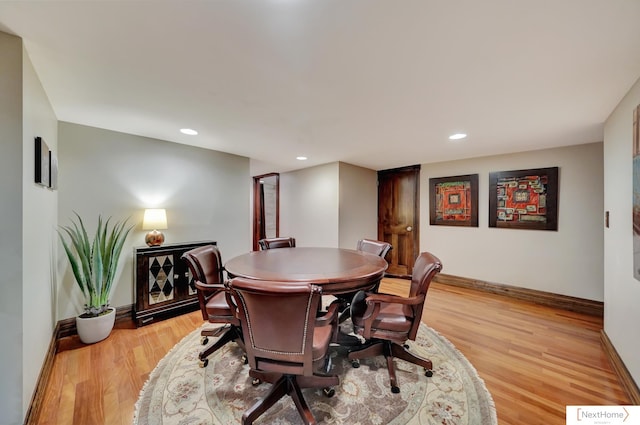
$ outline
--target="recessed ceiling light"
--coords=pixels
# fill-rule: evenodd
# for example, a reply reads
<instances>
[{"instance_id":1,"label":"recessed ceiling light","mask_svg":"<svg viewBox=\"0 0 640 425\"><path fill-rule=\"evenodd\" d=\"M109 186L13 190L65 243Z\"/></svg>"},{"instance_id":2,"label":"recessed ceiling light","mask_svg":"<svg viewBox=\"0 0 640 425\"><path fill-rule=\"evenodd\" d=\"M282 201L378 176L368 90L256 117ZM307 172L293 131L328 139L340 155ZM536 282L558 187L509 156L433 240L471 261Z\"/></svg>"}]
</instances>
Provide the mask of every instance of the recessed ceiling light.
<instances>
[{"instance_id":1,"label":"recessed ceiling light","mask_svg":"<svg viewBox=\"0 0 640 425\"><path fill-rule=\"evenodd\" d=\"M189 128L182 128L184 129L180 129L180 132L187 135L197 135L198 133L197 131Z\"/></svg>"},{"instance_id":2,"label":"recessed ceiling light","mask_svg":"<svg viewBox=\"0 0 640 425\"><path fill-rule=\"evenodd\" d=\"M302 161L309 159L305 156L297 156L296 159Z\"/></svg>"},{"instance_id":3,"label":"recessed ceiling light","mask_svg":"<svg viewBox=\"0 0 640 425\"><path fill-rule=\"evenodd\" d=\"M463 133L457 133L450 136L449 137L450 140L458 140L463 139L467 137L467 134Z\"/></svg>"}]
</instances>

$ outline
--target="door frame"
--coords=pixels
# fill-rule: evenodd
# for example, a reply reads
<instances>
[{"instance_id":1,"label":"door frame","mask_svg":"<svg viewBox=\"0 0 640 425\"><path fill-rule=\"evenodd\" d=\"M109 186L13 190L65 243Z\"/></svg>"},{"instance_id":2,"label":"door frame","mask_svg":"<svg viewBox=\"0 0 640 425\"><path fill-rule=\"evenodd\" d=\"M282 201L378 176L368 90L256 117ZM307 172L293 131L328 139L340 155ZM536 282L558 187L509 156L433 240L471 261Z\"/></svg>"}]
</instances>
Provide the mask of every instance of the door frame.
<instances>
[{"instance_id":1,"label":"door frame","mask_svg":"<svg viewBox=\"0 0 640 425\"><path fill-rule=\"evenodd\" d=\"M258 242L262 237L261 230L263 215L263 206L262 185L261 180L267 177L275 177L276 197L276 209L275 213L276 221L275 225L276 227L276 237L279 237L279 173L269 173L267 174L259 175L253 177L253 206L252 210L253 218L252 216L253 230L253 250L255 251L259 250Z\"/></svg>"},{"instance_id":2,"label":"door frame","mask_svg":"<svg viewBox=\"0 0 640 425\"><path fill-rule=\"evenodd\" d=\"M379 183L381 174L412 173L415 175L415 181L413 193L413 208L414 222L412 232L412 243L413 255L408 266L408 275L390 274L385 274L391 277L410 278L412 273L413 267L415 260L420 253L420 178L421 164L414 165L378 171L378 211L380 211L380 187ZM378 215L378 240L384 240L384 233L383 228ZM393 248L389 254L393 255Z\"/></svg>"}]
</instances>

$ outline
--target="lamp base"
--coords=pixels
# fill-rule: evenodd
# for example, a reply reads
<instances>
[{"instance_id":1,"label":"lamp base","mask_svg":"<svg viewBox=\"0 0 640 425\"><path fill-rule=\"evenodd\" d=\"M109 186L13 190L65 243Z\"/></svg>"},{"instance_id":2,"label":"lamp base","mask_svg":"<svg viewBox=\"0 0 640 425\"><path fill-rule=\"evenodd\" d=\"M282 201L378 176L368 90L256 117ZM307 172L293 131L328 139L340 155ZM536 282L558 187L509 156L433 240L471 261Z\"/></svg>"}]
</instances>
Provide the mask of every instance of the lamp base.
<instances>
[{"instance_id":1,"label":"lamp base","mask_svg":"<svg viewBox=\"0 0 640 425\"><path fill-rule=\"evenodd\" d=\"M163 233L157 230L152 230L154 231L151 231L146 234L145 241L148 246L160 246L165 240Z\"/></svg>"}]
</instances>

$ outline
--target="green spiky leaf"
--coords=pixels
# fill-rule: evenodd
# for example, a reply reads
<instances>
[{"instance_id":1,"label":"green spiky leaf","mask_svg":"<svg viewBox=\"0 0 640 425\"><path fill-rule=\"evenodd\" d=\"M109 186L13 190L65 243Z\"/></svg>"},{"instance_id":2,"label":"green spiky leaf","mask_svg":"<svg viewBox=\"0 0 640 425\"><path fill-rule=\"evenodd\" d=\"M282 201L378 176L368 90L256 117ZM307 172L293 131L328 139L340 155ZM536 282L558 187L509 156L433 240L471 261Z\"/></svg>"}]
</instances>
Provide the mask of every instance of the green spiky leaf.
<instances>
[{"instance_id":1,"label":"green spiky leaf","mask_svg":"<svg viewBox=\"0 0 640 425\"><path fill-rule=\"evenodd\" d=\"M71 220L71 225L59 227L58 231L63 247L69 261L76 282L84 297L85 303L85 313L95 317L107 309L122 249L127 236L134 226L126 226L127 220L117 222L110 226L111 216L105 222L99 215L97 229L93 239L89 238L82 218L74 212L76 219Z\"/></svg>"}]
</instances>

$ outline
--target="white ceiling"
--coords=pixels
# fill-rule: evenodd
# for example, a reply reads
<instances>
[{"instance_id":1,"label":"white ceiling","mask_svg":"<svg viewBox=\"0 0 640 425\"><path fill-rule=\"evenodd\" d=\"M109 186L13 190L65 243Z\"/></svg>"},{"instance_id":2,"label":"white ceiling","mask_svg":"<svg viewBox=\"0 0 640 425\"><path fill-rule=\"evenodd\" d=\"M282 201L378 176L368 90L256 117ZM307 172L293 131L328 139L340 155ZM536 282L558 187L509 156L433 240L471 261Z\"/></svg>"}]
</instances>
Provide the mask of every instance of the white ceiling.
<instances>
[{"instance_id":1,"label":"white ceiling","mask_svg":"<svg viewBox=\"0 0 640 425\"><path fill-rule=\"evenodd\" d=\"M369 0L35 1L0 1L0 30L22 37L26 49L59 120L213 149L253 158L252 173L284 171L340 160L376 170L415 164L602 141L604 120L640 76L640 0ZM450 142L447 135L461 131L470 134L465 141ZM199 136L185 136L177 131L185 126L199 130ZM304 164L294 159L298 154L310 157Z\"/></svg>"}]
</instances>

